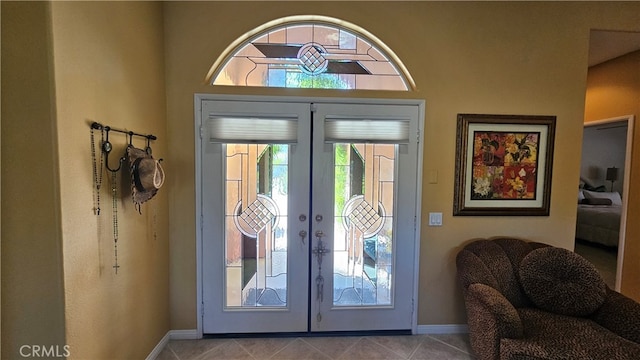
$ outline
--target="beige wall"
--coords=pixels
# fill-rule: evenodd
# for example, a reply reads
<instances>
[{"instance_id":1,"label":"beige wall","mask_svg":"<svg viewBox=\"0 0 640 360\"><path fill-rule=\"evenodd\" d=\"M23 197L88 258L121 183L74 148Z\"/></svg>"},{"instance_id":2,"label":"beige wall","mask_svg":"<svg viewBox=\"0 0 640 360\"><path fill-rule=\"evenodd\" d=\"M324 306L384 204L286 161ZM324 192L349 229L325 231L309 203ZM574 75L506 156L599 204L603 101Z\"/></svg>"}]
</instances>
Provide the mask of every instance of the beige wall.
<instances>
[{"instance_id":1,"label":"beige wall","mask_svg":"<svg viewBox=\"0 0 640 360\"><path fill-rule=\"evenodd\" d=\"M114 127L159 136L152 144L155 157L166 157L168 150L164 78L163 9L158 2L2 2L2 101L3 105L2 230L2 358L21 358L16 351L24 344L68 346L71 359L144 359L169 330L168 197L164 189L137 214L131 199L128 172L119 172L119 230L118 255L120 268L117 275L113 271L114 248L109 178L106 174L101 194L102 214L98 217L93 214L93 190L89 124L94 120ZM110 160L114 168L127 142L125 135L112 133L110 138L115 148ZM171 165L165 162L169 184L171 180ZM134 139L134 146L145 147L144 140Z\"/></svg>"},{"instance_id":2,"label":"beige wall","mask_svg":"<svg viewBox=\"0 0 640 360\"><path fill-rule=\"evenodd\" d=\"M630 172L631 184L637 184L637 180L640 175L640 50L593 67L589 69L588 75L585 110L585 122L589 122L628 115L635 115L632 155L631 153L632 165ZM621 279L621 292L640 302L640 264L637 260L640 249L640 223L632 220L640 218L640 189L636 186L630 186L624 250L623 269Z\"/></svg>"},{"instance_id":3,"label":"beige wall","mask_svg":"<svg viewBox=\"0 0 640 360\"><path fill-rule=\"evenodd\" d=\"M157 136L158 140L152 142L155 157L162 158L168 155L165 107L164 76L163 13L159 2L52 2L52 28L54 47L57 130L60 162L60 185L64 255L67 341L74 359L145 358L169 329L168 284L168 197L163 188L152 201L143 205L141 215L136 211L130 195L130 179L126 170L118 173L118 260L120 267L118 273L114 273L114 248L110 186L110 177L106 175L101 195L101 216L95 216L92 211L92 181L89 124L94 120L113 127ZM117 167L117 158L123 155L128 140L125 134L112 133L109 137L115 148L109 160L112 168ZM168 183L172 182L171 162L165 162ZM143 139L134 138L133 145L143 149L146 145Z\"/></svg>"},{"instance_id":4,"label":"beige wall","mask_svg":"<svg viewBox=\"0 0 640 360\"><path fill-rule=\"evenodd\" d=\"M17 359L22 345L59 346L62 352L65 344L65 331L62 256L62 235L59 222L60 214L55 128L54 101L52 82L49 6L45 3L25 2L2 2L1 73L2 115L2 166L1 170L2 222L1 244L2 250L2 359ZM30 354L30 348L23 348L23 354Z\"/></svg>"},{"instance_id":5,"label":"beige wall","mask_svg":"<svg viewBox=\"0 0 640 360\"><path fill-rule=\"evenodd\" d=\"M579 174L580 147L583 118L590 28L630 30L640 30L640 4L555 2L551 3L421 2L341 2L339 7L326 2L287 2L280 5L273 2L165 2L165 18L169 147L177 175L170 186L171 329L194 329L196 325L196 298L193 93L256 94L316 96L345 96L344 92L327 91L218 87L206 86L203 80L210 66L224 49L240 35L270 20L294 14L317 14L340 18L363 27L385 42L403 61L416 81L418 90L410 93L355 91L347 95L355 97L415 98L426 100L424 162L424 172L438 171L438 184L423 184L423 224L429 211L444 212L443 227L423 227L421 231L419 325L460 324L465 322L460 292L455 280L454 258L461 245L470 238L500 235L519 236L568 248L573 248L576 190ZM548 114L557 116L556 142L550 217L452 217L456 114L465 112L499 114Z\"/></svg>"}]
</instances>

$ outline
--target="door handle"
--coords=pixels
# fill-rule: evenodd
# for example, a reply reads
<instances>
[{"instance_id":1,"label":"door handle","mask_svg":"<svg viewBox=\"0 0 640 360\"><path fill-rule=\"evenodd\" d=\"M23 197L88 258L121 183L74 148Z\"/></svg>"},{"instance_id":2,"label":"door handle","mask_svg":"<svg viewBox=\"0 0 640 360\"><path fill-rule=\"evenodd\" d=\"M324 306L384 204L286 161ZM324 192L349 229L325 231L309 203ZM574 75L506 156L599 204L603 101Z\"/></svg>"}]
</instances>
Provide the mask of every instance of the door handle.
<instances>
[{"instance_id":1,"label":"door handle","mask_svg":"<svg viewBox=\"0 0 640 360\"><path fill-rule=\"evenodd\" d=\"M307 235L307 232L305 230L301 230L300 232L299 230L299 235L301 238L302 243L305 244L305 239Z\"/></svg>"}]
</instances>

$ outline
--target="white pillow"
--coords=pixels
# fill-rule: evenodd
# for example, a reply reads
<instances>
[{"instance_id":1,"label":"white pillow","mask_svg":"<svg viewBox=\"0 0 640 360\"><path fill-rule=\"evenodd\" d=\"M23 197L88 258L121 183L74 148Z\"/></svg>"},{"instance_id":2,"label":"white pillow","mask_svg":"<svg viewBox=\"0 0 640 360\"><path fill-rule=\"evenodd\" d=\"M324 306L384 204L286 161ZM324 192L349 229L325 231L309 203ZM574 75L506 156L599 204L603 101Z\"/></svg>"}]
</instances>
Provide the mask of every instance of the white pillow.
<instances>
[{"instance_id":1,"label":"white pillow","mask_svg":"<svg viewBox=\"0 0 640 360\"><path fill-rule=\"evenodd\" d=\"M597 192L586 190L583 191L585 198L594 199L610 199L612 203L612 205L616 205L621 206L622 202L620 194L617 192Z\"/></svg>"}]
</instances>

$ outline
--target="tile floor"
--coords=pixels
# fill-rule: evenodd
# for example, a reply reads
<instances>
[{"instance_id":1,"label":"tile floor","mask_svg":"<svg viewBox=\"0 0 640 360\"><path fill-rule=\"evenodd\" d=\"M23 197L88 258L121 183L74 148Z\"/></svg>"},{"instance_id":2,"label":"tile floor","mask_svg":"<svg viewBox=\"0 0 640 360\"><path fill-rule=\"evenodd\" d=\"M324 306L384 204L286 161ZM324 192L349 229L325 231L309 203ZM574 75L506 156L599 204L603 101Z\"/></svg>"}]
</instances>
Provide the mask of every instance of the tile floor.
<instances>
[{"instance_id":1,"label":"tile floor","mask_svg":"<svg viewBox=\"0 0 640 360\"><path fill-rule=\"evenodd\" d=\"M318 360L341 359L347 360L404 359L427 359L442 360L475 359L472 355L467 334L440 334L436 335L378 336L311 337L269 338L234 338L191 340L171 340L156 359L159 360L231 360L235 359L246 360L271 359L276 360Z\"/></svg>"},{"instance_id":2,"label":"tile floor","mask_svg":"<svg viewBox=\"0 0 640 360\"><path fill-rule=\"evenodd\" d=\"M599 271L605 282L610 288L615 289L615 284L617 260L617 249L613 249L590 245L589 243L583 242L576 242L575 247L575 252L590 261Z\"/></svg>"},{"instance_id":3,"label":"tile floor","mask_svg":"<svg viewBox=\"0 0 640 360\"><path fill-rule=\"evenodd\" d=\"M474 359L467 334L436 334L432 335L388 336L303 337L237 338L191 340L171 340L156 359L158 360L280 360L331 360L373 360L377 359L392 360L408 359L443 360ZM596 265L608 283L615 282L615 253L582 244L576 244L576 251Z\"/></svg>"}]
</instances>

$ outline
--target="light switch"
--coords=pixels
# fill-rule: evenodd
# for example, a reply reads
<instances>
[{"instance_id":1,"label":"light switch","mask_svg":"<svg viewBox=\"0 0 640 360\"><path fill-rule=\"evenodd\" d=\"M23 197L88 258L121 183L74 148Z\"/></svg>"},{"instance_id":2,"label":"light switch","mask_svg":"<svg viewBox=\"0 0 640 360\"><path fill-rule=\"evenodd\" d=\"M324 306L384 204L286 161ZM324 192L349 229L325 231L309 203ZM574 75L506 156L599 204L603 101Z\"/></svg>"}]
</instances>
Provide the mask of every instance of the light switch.
<instances>
[{"instance_id":1,"label":"light switch","mask_svg":"<svg viewBox=\"0 0 640 360\"><path fill-rule=\"evenodd\" d=\"M436 170L430 170L428 174L428 182L431 184L437 184L438 182L438 171Z\"/></svg>"},{"instance_id":2,"label":"light switch","mask_svg":"<svg viewBox=\"0 0 640 360\"><path fill-rule=\"evenodd\" d=\"M440 212L433 212L429 213L429 226L442 226L442 213Z\"/></svg>"}]
</instances>

